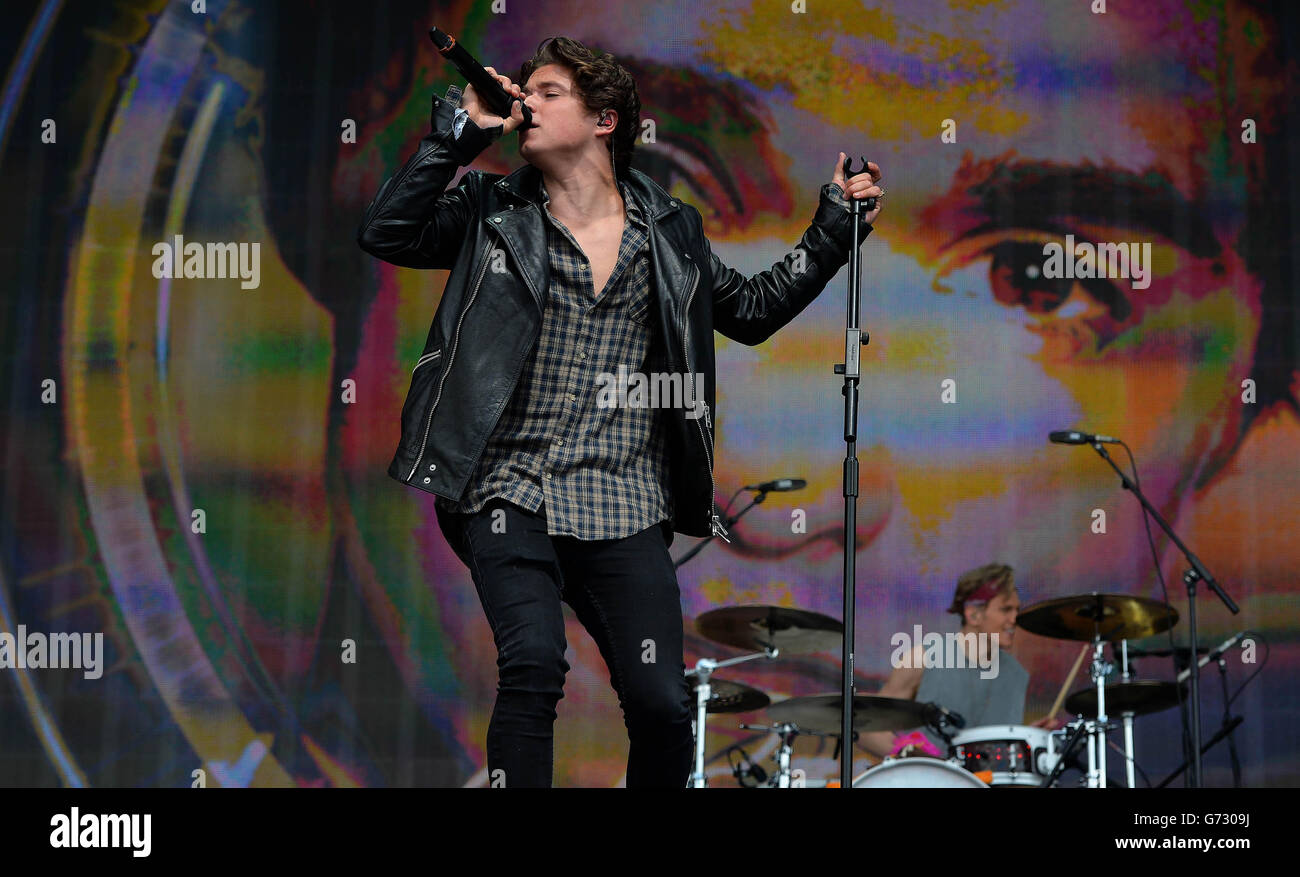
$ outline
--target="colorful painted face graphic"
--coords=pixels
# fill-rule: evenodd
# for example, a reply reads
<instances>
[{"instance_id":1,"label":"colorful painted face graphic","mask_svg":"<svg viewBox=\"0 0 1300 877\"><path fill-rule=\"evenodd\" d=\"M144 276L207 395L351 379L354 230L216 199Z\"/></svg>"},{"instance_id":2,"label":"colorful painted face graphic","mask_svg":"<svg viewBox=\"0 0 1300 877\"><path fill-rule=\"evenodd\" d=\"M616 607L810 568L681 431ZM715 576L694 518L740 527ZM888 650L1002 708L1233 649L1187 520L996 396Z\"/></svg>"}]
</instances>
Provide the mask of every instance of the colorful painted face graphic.
<instances>
[{"instance_id":1,"label":"colorful painted face graphic","mask_svg":"<svg viewBox=\"0 0 1300 877\"><path fill-rule=\"evenodd\" d=\"M1093 15L1084 4L932 2L792 11L782 4L728 10L649 2L630 28L623 14L578 3L511 9L508 27L479 4L392 4L382 24L359 11L331 13L332 43L283 39L294 10L256 11L219 29L193 124L212 130L204 159L168 223L141 206L130 235L113 231L114 181L131 163L89 169L101 184L79 254L96 241L143 253L164 228L207 239L264 241L261 292L175 281L163 294L166 321L133 315L149 349L154 326L167 324L167 387L186 404L177 440L191 506L227 522L203 542L210 569L165 588L194 618L221 604L238 636L196 624L196 644L235 638L273 682L253 683L215 662L211 676L236 702L281 703L267 691L307 692L308 710L292 709L299 744L271 743L269 756L300 782L484 783L483 744L496 684L495 650L468 572L443 541L430 497L387 478L403 399L447 274L394 268L358 252L351 236L367 202L427 134L430 95L460 81L424 37L432 19L512 80L543 38L563 34L614 54L637 78L643 129L632 164L702 212L714 253L747 276L782 260L808 225L839 151L879 163L889 197L863 252L863 348L859 443L857 663L869 692L887 672L890 636L915 624L956 629L943 611L962 571L996 560L1015 567L1022 613L1036 601L1092 590L1161 597L1139 504L1090 448L1048 444L1048 431L1073 428L1122 437L1137 457L1142 489L1244 606L1241 620L1202 596L1202 642L1250 625L1269 633L1277 664L1294 661L1297 471L1293 323L1286 324L1273 174L1290 172L1285 151L1268 145L1287 103L1276 60L1276 25L1232 3L1160 2ZM716 480L720 506L746 485L781 476L807 479L805 491L773 494L732 529L732 544L713 544L679 571L686 622L717 606L767 602L840 616L843 497L842 357L846 271L796 321L756 348L717 336ZM627 750L622 718L596 645L570 616L570 673L556 734L556 784L610 785L621 780ZM734 677L781 696L836 689L838 654L749 665ZM1050 704L1077 649L1025 633L1012 648L1031 673L1030 718ZM368 730L415 727L427 764L379 748L359 756L340 727L362 714ZM349 664L332 670L341 640L352 639L375 664L376 708ZM73 314L123 314L95 302L86 255L68 285ZM482 154L472 168L505 174L523 163L517 134ZM1179 554L1153 529L1173 604L1186 616ZM1248 770L1300 777L1296 755L1263 745ZM89 425L117 398L86 392L79 448L104 441ZM147 100L169 108L182 88L162 74ZM687 661L735 652L689 636ZM811 744L798 752L810 774L832 763ZM723 722L709 739L711 753L740 734ZM196 750L217 733L192 716ZM120 301L144 281L121 270ZM1090 246L1107 271L1078 268ZM106 578L125 583L131 568L121 559ZM1264 688L1238 702L1262 711Z\"/></svg>"}]
</instances>

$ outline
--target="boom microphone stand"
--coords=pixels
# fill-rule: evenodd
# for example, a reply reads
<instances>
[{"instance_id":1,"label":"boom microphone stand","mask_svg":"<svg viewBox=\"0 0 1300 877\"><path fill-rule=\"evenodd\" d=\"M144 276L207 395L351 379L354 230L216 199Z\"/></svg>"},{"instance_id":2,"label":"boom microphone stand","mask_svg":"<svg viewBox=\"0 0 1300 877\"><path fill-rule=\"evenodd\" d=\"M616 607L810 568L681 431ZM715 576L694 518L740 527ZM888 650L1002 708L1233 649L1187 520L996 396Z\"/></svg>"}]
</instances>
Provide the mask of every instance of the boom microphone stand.
<instances>
[{"instance_id":1,"label":"boom microphone stand","mask_svg":"<svg viewBox=\"0 0 1300 877\"><path fill-rule=\"evenodd\" d=\"M1239 607L1223 590L1198 557L1190 551L1159 512L1111 458L1099 440L1089 443L1120 477L1122 487L1132 493L1186 558L1190 567L1183 576L1187 591L1190 646L1191 650L1189 696L1191 712L1192 757L1191 762L1191 786L1199 789L1202 785L1202 766L1201 719L1199 677L1199 663L1196 658L1197 640L1196 584L1201 581L1211 588L1233 614L1240 613Z\"/></svg>"},{"instance_id":2,"label":"boom microphone stand","mask_svg":"<svg viewBox=\"0 0 1300 877\"><path fill-rule=\"evenodd\" d=\"M843 363L835 365L834 372L844 376L844 437L846 452L843 468L844 523L843 593L842 711L840 762L840 789L852 789L852 762L854 679L856 556L856 518L859 481L856 441L858 422L858 387L860 372L860 348L869 343L869 333L859 328L860 308L860 247L864 214L876 208L876 198L853 199L852 209L853 219L852 247L849 262L848 295ZM867 170L867 160L862 158L862 167L855 171L850 169L851 158L846 157L843 166L846 180Z\"/></svg>"}]
</instances>

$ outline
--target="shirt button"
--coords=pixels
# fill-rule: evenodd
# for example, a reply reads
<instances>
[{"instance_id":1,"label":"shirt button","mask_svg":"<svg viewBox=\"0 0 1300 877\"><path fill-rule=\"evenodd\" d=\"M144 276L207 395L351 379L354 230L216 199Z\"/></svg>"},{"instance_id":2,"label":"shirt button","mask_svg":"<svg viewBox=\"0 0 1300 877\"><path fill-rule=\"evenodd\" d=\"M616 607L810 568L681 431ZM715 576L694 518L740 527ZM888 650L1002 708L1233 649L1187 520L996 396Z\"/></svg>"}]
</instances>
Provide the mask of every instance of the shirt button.
<instances>
[{"instance_id":1,"label":"shirt button","mask_svg":"<svg viewBox=\"0 0 1300 877\"><path fill-rule=\"evenodd\" d=\"M429 469L429 471L436 471L436 464L430 464Z\"/></svg>"},{"instance_id":2,"label":"shirt button","mask_svg":"<svg viewBox=\"0 0 1300 877\"><path fill-rule=\"evenodd\" d=\"M502 222L502 221L501 217L493 217L493 221L498 224Z\"/></svg>"},{"instance_id":3,"label":"shirt button","mask_svg":"<svg viewBox=\"0 0 1300 877\"><path fill-rule=\"evenodd\" d=\"M585 359L585 353L580 351L578 354L578 359L581 360Z\"/></svg>"},{"instance_id":4,"label":"shirt button","mask_svg":"<svg viewBox=\"0 0 1300 877\"><path fill-rule=\"evenodd\" d=\"M555 443L556 446L561 446L564 444L563 440L557 440Z\"/></svg>"},{"instance_id":5,"label":"shirt button","mask_svg":"<svg viewBox=\"0 0 1300 877\"><path fill-rule=\"evenodd\" d=\"M670 206L674 207L678 207L678 202L674 200L670 200Z\"/></svg>"},{"instance_id":6,"label":"shirt button","mask_svg":"<svg viewBox=\"0 0 1300 877\"><path fill-rule=\"evenodd\" d=\"M428 484L431 482L431 478L427 477L423 478L423 483Z\"/></svg>"},{"instance_id":7,"label":"shirt button","mask_svg":"<svg viewBox=\"0 0 1300 877\"><path fill-rule=\"evenodd\" d=\"M546 472L545 477L548 481L552 479L552 473L547 473Z\"/></svg>"},{"instance_id":8,"label":"shirt button","mask_svg":"<svg viewBox=\"0 0 1300 877\"><path fill-rule=\"evenodd\" d=\"M568 397L570 401L576 401L576 395L573 394L569 394L569 397Z\"/></svg>"}]
</instances>

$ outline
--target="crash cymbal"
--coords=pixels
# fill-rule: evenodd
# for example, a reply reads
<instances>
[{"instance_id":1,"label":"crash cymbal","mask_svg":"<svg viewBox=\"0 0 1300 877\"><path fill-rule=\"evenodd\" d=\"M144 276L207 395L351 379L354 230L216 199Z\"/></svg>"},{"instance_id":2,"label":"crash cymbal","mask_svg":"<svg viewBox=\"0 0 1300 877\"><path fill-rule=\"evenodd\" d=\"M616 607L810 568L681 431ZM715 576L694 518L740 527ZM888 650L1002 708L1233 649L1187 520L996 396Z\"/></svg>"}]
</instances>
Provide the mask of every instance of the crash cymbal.
<instances>
[{"instance_id":1,"label":"crash cymbal","mask_svg":"<svg viewBox=\"0 0 1300 877\"><path fill-rule=\"evenodd\" d=\"M911 700L865 695L854 695L853 728L859 732L902 730L926 724L928 709L926 705ZM768 707L768 713L775 722L795 724L802 730L837 736L841 732L842 722L843 696L839 694L795 697Z\"/></svg>"},{"instance_id":2,"label":"crash cymbal","mask_svg":"<svg viewBox=\"0 0 1300 877\"><path fill-rule=\"evenodd\" d=\"M700 615L696 621L696 629L703 636L715 642L752 651L761 651L772 645L785 654L803 654L838 650L842 647L843 626L840 621L816 612L768 605L752 605L715 609Z\"/></svg>"},{"instance_id":3,"label":"crash cymbal","mask_svg":"<svg viewBox=\"0 0 1300 877\"><path fill-rule=\"evenodd\" d=\"M705 710L709 713L734 713L747 712L767 707L770 703L770 697L758 689L742 683L715 678L710 679L711 694ZM691 687L692 705L696 702L698 683L692 679Z\"/></svg>"},{"instance_id":4,"label":"crash cymbal","mask_svg":"<svg viewBox=\"0 0 1300 877\"><path fill-rule=\"evenodd\" d=\"M1167 630L1178 621L1178 612L1168 605L1152 599L1128 595L1091 593L1039 602L1020 612L1016 624L1025 630L1047 637L1079 641L1091 641L1096 636L1105 641L1144 638Z\"/></svg>"},{"instance_id":5,"label":"crash cymbal","mask_svg":"<svg viewBox=\"0 0 1300 877\"><path fill-rule=\"evenodd\" d=\"M1178 686L1172 681L1132 680L1128 682L1117 682L1105 685L1105 698L1107 715L1114 718L1128 711L1136 716L1151 714L1176 706L1179 701ZM1080 690L1068 696L1064 705L1066 710L1075 715L1096 716L1097 692L1095 687ZM1182 699L1187 699L1187 686L1183 685Z\"/></svg>"}]
</instances>

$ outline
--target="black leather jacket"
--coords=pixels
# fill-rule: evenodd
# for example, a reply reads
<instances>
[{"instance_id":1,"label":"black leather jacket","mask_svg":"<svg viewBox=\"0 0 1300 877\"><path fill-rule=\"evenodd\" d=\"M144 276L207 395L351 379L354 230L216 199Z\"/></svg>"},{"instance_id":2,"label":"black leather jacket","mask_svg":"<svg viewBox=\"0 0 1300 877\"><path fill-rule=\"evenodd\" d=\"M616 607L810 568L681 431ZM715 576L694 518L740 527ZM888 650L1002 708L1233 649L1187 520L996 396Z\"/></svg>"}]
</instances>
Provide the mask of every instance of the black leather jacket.
<instances>
[{"instance_id":1,"label":"black leather jacket","mask_svg":"<svg viewBox=\"0 0 1300 877\"><path fill-rule=\"evenodd\" d=\"M459 139L452 136L453 105L434 97L431 132L399 172L385 182L368 208L358 231L358 244L368 253L398 266L451 270L401 413L401 439L387 473L407 485L458 501L538 339L549 277L545 227L539 204L540 171L528 163L506 176L471 171L450 191L447 186L459 167L469 164L502 133L501 126L483 131L467 119ZM851 207L834 184L824 185L814 220L801 239L803 270L794 251L768 270L748 278L725 266L711 251L698 210L674 198L644 174L630 168L623 180L646 209L651 267L652 326L666 345L670 373L704 375L704 417L688 407L667 409L675 531L701 537L720 527L713 474L713 429L716 417L713 331L747 345L758 345L799 314L848 260L852 230Z\"/></svg>"}]
</instances>

